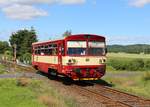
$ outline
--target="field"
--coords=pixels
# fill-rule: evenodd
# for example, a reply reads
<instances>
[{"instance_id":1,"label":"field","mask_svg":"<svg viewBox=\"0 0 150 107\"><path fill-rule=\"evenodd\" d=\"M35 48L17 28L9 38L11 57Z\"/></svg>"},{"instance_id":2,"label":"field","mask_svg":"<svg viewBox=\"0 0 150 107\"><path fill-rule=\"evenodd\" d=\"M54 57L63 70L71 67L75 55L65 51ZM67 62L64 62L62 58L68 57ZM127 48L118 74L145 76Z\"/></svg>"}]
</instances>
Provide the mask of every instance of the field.
<instances>
[{"instance_id":1,"label":"field","mask_svg":"<svg viewBox=\"0 0 150 107\"><path fill-rule=\"evenodd\" d=\"M104 80L108 82L114 86L115 88L126 91L126 92L133 93L137 95L138 95L150 98L150 69L143 69L140 71L139 69L135 71L134 70L130 70L130 71L126 69L125 70L120 69L116 70L115 68L110 65L112 64L108 64L107 69L107 74L104 78ZM150 57L150 55L137 54L133 54L117 53L109 53L108 55L108 63L110 63L109 61L112 60L116 61L119 67L120 66L126 66L125 62L126 63L134 61L138 61L136 60L139 59L144 62L148 61ZM145 65L145 63L142 64L144 64L143 68ZM137 67L136 65L133 67ZM119 64L122 63L124 64ZM132 62L134 63L136 62Z\"/></svg>"},{"instance_id":2,"label":"field","mask_svg":"<svg viewBox=\"0 0 150 107\"><path fill-rule=\"evenodd\" d=\"M108 53L107 56L107 71L117 71L115 70L120 71L118 70L123 71L149 71L150 67L150 55L146 54L134 54L118 53Z\"/></svg>"},{"instance_id":3,"label":"field","mask_svg":"<svg viewBox=\"0 0 150 107\"><path fill-rule=\"evenodd\" d=\"M121 53L108 53L107 56L109 58L129 58L127 59L131 58L138 59L136 58L140 59L138 58L145 59L150 59L150 54L135 54Z\"/></svg>"}]
</instances>

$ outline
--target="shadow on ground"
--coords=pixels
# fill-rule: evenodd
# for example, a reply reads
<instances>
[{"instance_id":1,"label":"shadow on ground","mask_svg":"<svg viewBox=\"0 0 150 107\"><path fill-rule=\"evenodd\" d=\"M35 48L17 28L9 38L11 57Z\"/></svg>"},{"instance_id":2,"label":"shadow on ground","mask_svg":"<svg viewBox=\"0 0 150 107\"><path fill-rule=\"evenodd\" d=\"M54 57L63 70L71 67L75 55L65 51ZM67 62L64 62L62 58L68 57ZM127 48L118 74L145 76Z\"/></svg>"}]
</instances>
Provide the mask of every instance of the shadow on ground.
<instances>
[{"instance_id":1,"label":"shadow on ground","mask_svg":"<svg viewBox=\"0 0 150 107\"><path fill-rule=\"evenodd\" d=\"M87 81L74 81L70 78L61 76L60 78L60 76L56 76L45 73L38 71L37 70L37 74L44 76L50 79L50 80L54 80L60 82L61 82L65 85L69 86L70 85L77 85L85 87L88 86L94 86L95 84L104 85L102 86L107 86L111 87L115 85L112 84L107 82L107 81L100 79L101 80Z\"/></svg>"}]
</instances>

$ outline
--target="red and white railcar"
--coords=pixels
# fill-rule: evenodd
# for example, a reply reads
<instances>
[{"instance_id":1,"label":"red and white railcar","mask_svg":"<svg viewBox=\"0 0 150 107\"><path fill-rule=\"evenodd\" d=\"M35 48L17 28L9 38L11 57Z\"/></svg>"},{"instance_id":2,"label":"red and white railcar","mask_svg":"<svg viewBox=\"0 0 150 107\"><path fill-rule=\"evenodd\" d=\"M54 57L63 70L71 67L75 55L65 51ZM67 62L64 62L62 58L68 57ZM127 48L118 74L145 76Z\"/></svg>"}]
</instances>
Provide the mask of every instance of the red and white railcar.
<instances>
[{"instance_id":1,"label":"red and white railcar","mask_svg":"<svg viewBox=\"0 0 150 107\"><path fill-rule=\"evenodd\" d=\"M80 34L76 35L71 35L63 39L59 40L50 41L42 42L37 42L32 44L33 49L32 60L32 65L39 70L46 73L51 73L60 74L71 78L74 80L95 80L99 79L105 74L106 64L105 65L106 59L106 48L105 37L100 36L96 35L86 34Z\"/></svg>"}]
</instances>

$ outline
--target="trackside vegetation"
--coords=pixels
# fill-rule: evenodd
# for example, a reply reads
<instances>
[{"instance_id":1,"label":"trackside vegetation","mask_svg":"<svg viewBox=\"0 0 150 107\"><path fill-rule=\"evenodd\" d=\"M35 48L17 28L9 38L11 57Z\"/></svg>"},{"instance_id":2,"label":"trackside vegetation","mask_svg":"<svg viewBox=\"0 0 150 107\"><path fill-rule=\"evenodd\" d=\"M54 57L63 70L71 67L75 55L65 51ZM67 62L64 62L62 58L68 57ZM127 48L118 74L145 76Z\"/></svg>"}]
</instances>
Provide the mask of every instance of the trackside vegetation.
<instances>
[{"instance_id":1,"label":"trackside vegetation","mask_svg":"<svg viewBox=\"0 0 150 107\"><path fill-rule=\"evenodd\" d=\"M141 57L140 53L138 56L138 54L134 54L134 56L127 54L123 53L119 53L113 54L115 53L110 53L109 52L108 57L107 65L111 67L108 68L112 67L114 70L125 71L146 71L150 70L150 57L145 58L143 54Z\"/></svg>"},{"instance_id":2,"label":"trackside vegetation","mask_svg":"<svg viewBox=\"0 0 150 107\"><path fill-rule=\"evenodd\" d=\"M49 84L48 80L39 79L33 78L28 78L23 75L24 76L22 76L18 78L11 78L7 79L3 78L0 78L0 100L0 107L78 107L76 102L73 98L64 96L60 93L53 87ZM8 66L1 64L0 65L0 73L1 75L6 76L2 74L8 73L7 74L15 73L15 72L7 72L6 69L8 69ZM23 70L23 68L16 67L16 75L17 75L17 70Z\"/></svg>"},{"instance_id":3,"label":"trackside vegetation","mask_svg":"<svg viewBox=\"0 0 150 107\"><path fill-rule=\"evenodd\" d=\"M111 75L113 76L106 77L104 79L104 80L111 84L114 88L130 93L140 96L147 97L145 98L150 98L150 73L148 72L142 72L138 75L135 75L137 74L130 76L114 76L112 75L117 75L114 73ZM127 74L130 72L124 72Z\"/></svg>"},{"instance_id":4,"label":"trackside vegetation","mask_svg":"<svg viewBox=\"0 0 150 107\"><path fill-rule=\"evenodd\" d=\"M150 69L150 60L136 59L109 59L108 65L111 66L116 70L120 70L133 71L145 71Z\"/></svg>"},{"instance_id":5,"label":"trackside vegetation","mask_svg":"<svg viewBox=\"0 0 150 107\"><path fill-rule=\"evenodd\" d=\"M108 56L107 65L107 72L105 78L104 76L104 80L111 84L114 87L121 90L131 93L141 96L147 97L150 98L150 62L150 56L148 53L147 55L143 54L137 54L119 53L108 53L107 58ZM107 75L108 73L109 75L109 76Z\"/></svg>"},{"instance_id":6,"label":"trackside vegetation","mask_svg":"<svg viewBox=\"0 0 150 107\"><path fill-rule=\"evenodd\" d=\"M26 78L22 77L23 78L13 79L0 79L0 100L0 107L77 107L77 105L73 99L71 99L64 97L57 92L57 90L53 88L49 85L48 85L43 81L35 79Z\"/></svg>"},{"instance_id":7,"label":"trackside vegetation","mask_svg":"<svg viewBox=\"0 0 150 107\"><path fill-rule=\"evenodd\" d=\"M0 64L0 74L2 74L6 73L6 70L4 65Z\"/></svg>"}]
</instances>

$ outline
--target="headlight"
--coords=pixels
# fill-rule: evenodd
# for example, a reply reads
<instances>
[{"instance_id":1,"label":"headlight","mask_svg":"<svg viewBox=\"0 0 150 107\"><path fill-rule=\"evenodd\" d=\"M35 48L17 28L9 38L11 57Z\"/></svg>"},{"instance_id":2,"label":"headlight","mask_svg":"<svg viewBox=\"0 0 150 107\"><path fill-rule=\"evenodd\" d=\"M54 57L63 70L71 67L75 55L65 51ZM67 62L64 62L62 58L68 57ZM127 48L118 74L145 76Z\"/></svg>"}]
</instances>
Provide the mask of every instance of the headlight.
<instances>
[{"instance_id":1,"label":"headlight","mask_svg":"<svg viewBox=\"0 0 150 107\"><path fill-rule=\"evenodd\" d=\"M106 63L106 59L99 59L99 64L102 64Z\"/></svg>"},{"instance_id":2,"label":"headlight","mask_svg":"<svg viewBox=\"0 0 150 107\"><path fill-rule=\"evenodd\" d=\"M99 64L103 63L102 62L102 59L99 59Z\"/></svg>"},{"instance_id":3,"label":"headlight","mask_svg":"<svg viewBox=\"0 0 150 107\"><path fill-rule=\"evenodd\" d=\"M70 65L72 65L76 63L76 60L74 59L69 59L67 64Z\"/></svg>"}]
</instances>

